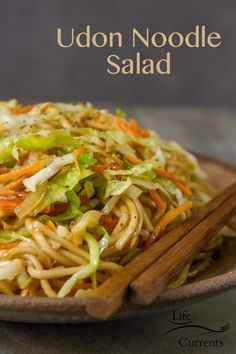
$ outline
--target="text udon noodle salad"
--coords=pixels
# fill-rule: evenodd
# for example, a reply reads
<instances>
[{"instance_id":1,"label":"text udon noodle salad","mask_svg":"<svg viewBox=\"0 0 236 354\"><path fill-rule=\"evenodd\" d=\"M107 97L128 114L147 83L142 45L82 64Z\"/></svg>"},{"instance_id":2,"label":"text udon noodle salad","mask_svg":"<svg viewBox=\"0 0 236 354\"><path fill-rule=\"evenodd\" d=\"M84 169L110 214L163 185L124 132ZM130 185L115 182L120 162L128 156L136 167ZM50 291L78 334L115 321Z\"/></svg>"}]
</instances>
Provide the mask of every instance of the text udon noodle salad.
<instances>
[{"instance_id":1,"label":"text udon noodle salad","mask_svg":"<svg viewBox=\"0 0 236 354\"><path fill-rule=\"evenodd\" d=\"M89 104L42 103L33 105L22 106L15 99L7 102L0 102L0 292L4 294L57 297L74 296L88 296L108 278L123 267L147 247L156 242L169 230L174 228L210 199L212 192L195 157L174 142L164 141L154 131L142 129L134 119L126 120L122 111L118 111L114 114L94 108ZM224 228L181 273L169 286L178 286L195 276L209 265L214 251L221 247L223 235L232 233L228 228Z\"/></svg>"}]
</instances>

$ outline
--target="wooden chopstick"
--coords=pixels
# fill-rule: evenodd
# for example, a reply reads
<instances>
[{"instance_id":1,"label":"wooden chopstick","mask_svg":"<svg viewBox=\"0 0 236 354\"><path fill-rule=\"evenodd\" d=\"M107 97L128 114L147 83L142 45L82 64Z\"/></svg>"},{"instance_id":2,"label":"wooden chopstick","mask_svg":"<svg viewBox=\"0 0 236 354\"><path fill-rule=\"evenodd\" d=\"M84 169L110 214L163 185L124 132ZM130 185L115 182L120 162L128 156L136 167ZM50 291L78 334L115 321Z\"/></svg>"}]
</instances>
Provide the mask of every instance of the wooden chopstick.
<instances>
[{"instance_id":1,"label":"wooden chopstick","mask_svg":"<svg viewBox=\"0 0 236 354\"><path fill-rule=\"evenodd\" d=\"M227 199L227 200L211 213L201 222L178 242L161 256L158 260L147 269L136 279L131 284L131 298L134 303L141 305L147 305L153 302L157 297L166 287L170 280L179 274L186 264L188 264L201 250L220 230L236 213L236 192Z\"/></svg>"},{"instance_id":2,"label":"wooden chopstick","mask_svg":"<svg viewBox=\"0 0 236 354\"><path fill-rule=\"evenodd\" d=\"M115 311L121 307L124 301L124 298L130 283L155 262L155 261L193 229L211 213L215 210L229 198L236 193L236 182L214 198L189 219L180 225L175 229L162 236L159 240L129 263L120 271L116 273L99 287L93 296L88 297L86 300L86 307L87 313L94 317L101 319L105 319L112 315Z\"/></svg>"}]
</instances>

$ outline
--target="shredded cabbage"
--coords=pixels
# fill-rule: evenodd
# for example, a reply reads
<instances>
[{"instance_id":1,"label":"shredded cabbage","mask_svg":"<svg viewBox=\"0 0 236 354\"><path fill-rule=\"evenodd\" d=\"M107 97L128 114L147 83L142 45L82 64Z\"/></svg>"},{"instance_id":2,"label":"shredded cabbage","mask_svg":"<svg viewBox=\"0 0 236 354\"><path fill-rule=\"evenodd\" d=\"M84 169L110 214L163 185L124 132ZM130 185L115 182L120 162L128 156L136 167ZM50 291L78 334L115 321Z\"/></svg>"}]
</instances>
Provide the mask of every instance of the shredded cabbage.
<instances>
[{"instance_id":1,"label":"shredded cabbage","mask_svg":"<svg viewBox=\"0 0 236 354\"><path fill-rule=\"evenodd\" d=\"M7 261L0 261L0 280L11 280L23 272L24 272L25 268L24 261L21 259L15 258L15 259Z\"/></svg>"},{"instance_id":2,"label":"shredded cabbage","mask_svg":"<svg viewBox=\"0 0 236 354\"><path fill-rule=\"evenodd\" d=\"M79 140L74 138L70 135L63 132L58 131L50 132L47 136L35 135L29 135L21 136L6 138L0 143L0 164L11 161L15 160L14 153L14 148L19 149L19 148L25 151L31 151L40 149L46 151L54 147L76 147L80 144Z\"/></svg>"},{"instance_id":3,"label":"shredded cabbage","mask_svg":"<svg viewBox=\"0 0 236 354\"><path fill-rule=\"evenodd\" d=\"M102 238L100 239L98 243L99 253L100 254L108 247L109 243L110 237L108 233L105 228L101 227L97 228L100 231L101 230L103 234Z\"/></svg>"},{"instance_id":4,"label":"shredded cabbage","mask_svg":"<svg viewBox=\"0 0 236 354\"><path fill-rule=\"evenodd\" d=\"M156 167L160 167L160 165L158 161L154 160L149 160L151 161L148 161L144 164L140 164L133 167L127 170L107 170L105 174L106 175L114 176L119 175L130 175L128 176L134 175L132 176L141 175L145 173L145 172L152 171L153 168Z\"/></svg>"},{"instance_id":5,"label":"shredded cabbage","mask_svg":"<svg viewBox=\"0 0 236 354\"><path fill-rule=\"evenodd\" d=\"M71 190L77 185L79 181L78 172L75 167L71 167L68 171L63 172L60 174L54 177L49 181L48 186L48 190L43 200L34 212L34 215L38 214L38 213L49 205L54 203L57 202L67 202L66 191Z\"/></svg>"},{"instance_id":6,"label":"shredded cabbage","mask_svg":"<svg viewBox=\"0 0 236 354\"><path fill-rule=\"evenodd\" d=\"M118 181L114 180L110 181L107 182L107 185L105 193L105 198L107 198L110 196L120 195L123 193L131 186L132 182L130 178L129 178L125 181Z\"/></svg>"},{"instance_id":7,"label":"shredded cabbage","mask_svg":"<svg viewBox=\"0 0 236 354\"><path fill-rule=\"evenodd\" d=\"M59 291L57 297L61 298L67 295L71 290L79 281L84 279L92 275L97 270L99 261L99 250L98 243L89 232L85 232L83 236L85 240L88 245L90 256L90 260L87 266L82 266L81 269L68 279L64 284Z\"/></svg>"},{"instance_id":8,"label":"shredded cabbage","mask_svg":"<svg viewBox=\"0 0 236 354\"><path fill-rule=\"evenodd\" d=\"M70 164L72 164L74 160L73 154L68 154L61 157L56 157L51 164L50 164L46 167L35 174L31 177L28 178L23 181L24 185L32 192L36 192L36 187L41 184L42 184L48 180L53 176L64 166Z\"/></svg>"}]
</instances>

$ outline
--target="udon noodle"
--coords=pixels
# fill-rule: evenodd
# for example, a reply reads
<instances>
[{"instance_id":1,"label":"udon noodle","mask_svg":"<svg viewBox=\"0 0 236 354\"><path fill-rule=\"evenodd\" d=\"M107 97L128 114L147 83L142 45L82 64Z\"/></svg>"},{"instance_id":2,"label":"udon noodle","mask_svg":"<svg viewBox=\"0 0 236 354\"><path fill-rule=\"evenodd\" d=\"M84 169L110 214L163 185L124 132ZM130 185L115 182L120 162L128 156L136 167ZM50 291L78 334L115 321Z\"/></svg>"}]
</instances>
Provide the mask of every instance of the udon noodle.
<instances>
[{"instance_id":1,"label":"udon noodle","mask_svg":"<svg viewBox=\"0 0 236 354\"><path fill-rule=\"evenodd\" d=\"M165 233L182 222L212 197L213 192L195 157L175 142L162 140L154 131L141 128L135 119L125 119L123 112L119 110L114 114L94 108L89 104L44 103L25 106L21 106L15 99L7 102L0 102L0 252L0 293L8 295L60 297L71 296L89 296L105 281L153 243L158 241ZM198 255L169 286L176 287L190 280L208 267L215 250L222 248L223 234L230 234L230 230L224 228Z\"/></svg>"}]
</instances>

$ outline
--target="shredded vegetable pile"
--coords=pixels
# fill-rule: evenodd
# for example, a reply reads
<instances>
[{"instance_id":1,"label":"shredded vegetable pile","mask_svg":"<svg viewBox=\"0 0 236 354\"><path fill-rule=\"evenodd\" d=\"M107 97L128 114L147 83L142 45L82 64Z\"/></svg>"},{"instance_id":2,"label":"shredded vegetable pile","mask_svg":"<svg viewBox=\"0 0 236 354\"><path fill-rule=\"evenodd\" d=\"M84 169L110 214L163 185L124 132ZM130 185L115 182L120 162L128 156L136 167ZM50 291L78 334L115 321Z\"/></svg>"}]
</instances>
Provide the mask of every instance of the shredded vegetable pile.
<instances>
[{"instance_id":1,"label":"shredded vegetable pile","mask_svg":"<svg viewBox=\"0 0 236 354\"><path fill-rule=\"evenodd\" d=\"M206 176L199 166L196 158L176 143L162 140L155 132L141 128L135 119L126 120L121 109L114 114L94 108L89 104L44 103L25 106L20 105L15 99L7 102L0 102L0 292L4 294L57 297L74 296L89 296L105 281L153 243L158 241L168 230L173 229L211 198L212 192L206 181ZM209 265L214 251L222 246L222 231L201 252L181 273L169 286L178 286L195 276Z\"/></svg>"}]
</instances>

